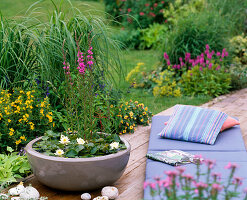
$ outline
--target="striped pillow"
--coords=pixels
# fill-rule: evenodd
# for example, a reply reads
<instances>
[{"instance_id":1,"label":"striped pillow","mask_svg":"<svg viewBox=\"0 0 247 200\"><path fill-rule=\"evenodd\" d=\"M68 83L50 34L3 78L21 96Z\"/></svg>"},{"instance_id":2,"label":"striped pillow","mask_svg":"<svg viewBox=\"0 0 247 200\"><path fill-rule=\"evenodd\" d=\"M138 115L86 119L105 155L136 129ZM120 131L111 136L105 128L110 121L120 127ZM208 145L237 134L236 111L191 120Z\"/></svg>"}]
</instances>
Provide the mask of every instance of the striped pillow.
<instances>
[{"instance_id":1,"label":"striped pillow","mask_svg":"<svg viewBox=\"0 0 247 200\"><path fill-rule=\"evenodd\" d=\"M167 124L165 128L158 134L162 137L173 139L202 143L210 144L214 144L217 136L219 133L224 122L228 117L225 113L215 110L185 105L176 105L173 113L169 119Z\"/></svg>"}]
</instances>

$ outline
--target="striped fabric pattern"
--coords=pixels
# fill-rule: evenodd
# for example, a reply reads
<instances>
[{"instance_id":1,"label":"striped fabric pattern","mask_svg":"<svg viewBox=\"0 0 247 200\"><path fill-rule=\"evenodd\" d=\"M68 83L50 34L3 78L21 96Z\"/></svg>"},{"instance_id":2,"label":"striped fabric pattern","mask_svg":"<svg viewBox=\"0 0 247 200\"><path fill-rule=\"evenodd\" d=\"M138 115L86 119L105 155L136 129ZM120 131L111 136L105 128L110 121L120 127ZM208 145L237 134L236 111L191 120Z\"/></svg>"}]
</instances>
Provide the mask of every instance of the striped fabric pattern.
<instances>
[{"instance_id":1,"label":"striped fabric pattern","mask_svg":"<svg viewBox=\"0 0 247 200\"><path fill-rule=\"evenodd\" d=\"M173 113L169 119L167 124L164 128L159 135L166 138L193 142L209 144L214 144L216 139L225 120L227 119L228 115L220 111L203 108L193 106L183 105L176 105Z\"/></svg>"}]
</instances>

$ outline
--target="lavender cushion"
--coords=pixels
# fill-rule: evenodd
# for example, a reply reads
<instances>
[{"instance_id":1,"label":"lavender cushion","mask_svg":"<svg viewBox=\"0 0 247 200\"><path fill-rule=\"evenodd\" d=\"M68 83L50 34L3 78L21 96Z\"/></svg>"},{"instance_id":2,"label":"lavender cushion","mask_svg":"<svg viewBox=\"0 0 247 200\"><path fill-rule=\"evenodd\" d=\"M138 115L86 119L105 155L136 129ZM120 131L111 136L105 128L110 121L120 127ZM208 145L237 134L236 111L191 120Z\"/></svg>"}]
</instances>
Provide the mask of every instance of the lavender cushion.
<instances>
[{"instance_id":1,"label":"lavender cushion","mask_svg":"<svg viewBox=\"0 0 247 200\"><path fill-rule=\"evenodd\" d=\"M152 123L151 128L149 144L148 150L154 150L161 151L175 149L187 151L190 150L196 150L217 151L232 151L230 150L239 151L245 151L245 147L240 129L240 126L238 125L227 130L219 134L216 140L214 145L210 145L190 142L185 141L181 141L170 139L161 139L158 135L162 130L165 127L164 122L168 121L169 117L170 116L154 116L152 119Z\"/></svg>"},{"instance_id":2,"label":"lavender cushion","mask_svg":"<svg viewBox=\"0 0 247 200\"><path fill-rule=\"evenodd\" d=\"M177 105L174 107L174 111L163 130L158 134L162 137L179 140L194 142L209 144L214 144L217 137L225 120L227 119L228 115L222 112L215 110L204 108L194 106L184 105Z\"/></svg>"}]
</instances>

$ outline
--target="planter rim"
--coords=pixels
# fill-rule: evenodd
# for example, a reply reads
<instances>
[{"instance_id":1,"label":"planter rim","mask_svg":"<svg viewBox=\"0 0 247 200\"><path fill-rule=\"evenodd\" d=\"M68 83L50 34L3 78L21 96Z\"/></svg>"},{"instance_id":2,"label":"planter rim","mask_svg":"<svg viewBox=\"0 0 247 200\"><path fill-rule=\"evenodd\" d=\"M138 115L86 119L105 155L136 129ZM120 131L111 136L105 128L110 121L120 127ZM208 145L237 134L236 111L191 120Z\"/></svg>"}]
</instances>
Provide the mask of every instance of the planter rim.
<instances>
[{"instance_id":1,"label":"planter rim","mask_svg":"<svg viewBox=\"0 0 247 200\"><path fill-rule=\"evenodd\" d=\"M102 156L91 157L87 158L68 158L52 156L49 156L38 152L32 148L33 144L38 141L41 140L42 136L31 141L26 145L25 149L27 153L33 156L41 158L47 160L53 161L68 162L80 162L84 161L91 162L97 161L114 158L119 157L126 153L126 152L130 152L131 147L130 146L129 142L125 139L120 137L121 141L126 145L127 149L121 150L116 153L111 154Z\"/></svg>"}]
</instances>

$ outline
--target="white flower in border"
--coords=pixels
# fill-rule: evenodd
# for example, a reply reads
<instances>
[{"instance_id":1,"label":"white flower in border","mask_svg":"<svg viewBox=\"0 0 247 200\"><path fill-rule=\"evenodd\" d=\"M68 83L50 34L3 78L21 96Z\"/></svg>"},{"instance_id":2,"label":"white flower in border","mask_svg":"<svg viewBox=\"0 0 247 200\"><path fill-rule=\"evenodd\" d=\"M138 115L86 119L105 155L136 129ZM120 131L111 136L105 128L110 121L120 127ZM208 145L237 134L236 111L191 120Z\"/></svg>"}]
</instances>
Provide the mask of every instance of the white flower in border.
<instances>
[{"instance_id":1,"label":"white flower in border","mask_svg":"<svg viewBox=\"0 0 247 200\"><path fill-rule=\"evenodd\" d=\"M62 144L63 144L67 145L70 141L68 137L63 135L61 135L60 142Z\"/></svg>"},{"instance_id":2,"label":"white flower in border","mask_svg":"<svg viewBox=\"0 0 247 200\"><path fill-rule=\"evenodd\" d=\"M55 151L57 152L53 154L56 154L54 155L60 156L64 154L64 151L60 149L59 149Z\"/></svg>"},{"instance_id":3,"label":"white flower in border","mask_svg":"<svg viewBox=\"0 0 247 200\"><path fill-rule=\"evenodd\" d=\"M77 138L76 141L77 139L77 143L82 145L86 142L81 138Z\"/></svg>"},{"instance_id":4,"label":"white flower in border","mask_svg":"<svg viewBox=\"0 0 247 200\"><path fill-rule=\"evenodd\" d=\"M114 142L110 144L110 149L118 149L119 145L119 142Z\"/></svg>"}]
</instances>

